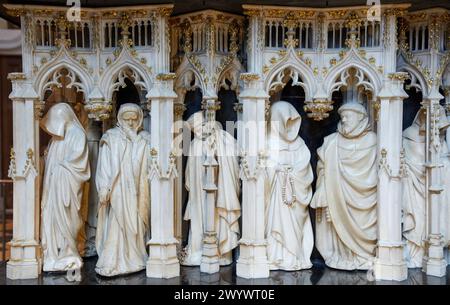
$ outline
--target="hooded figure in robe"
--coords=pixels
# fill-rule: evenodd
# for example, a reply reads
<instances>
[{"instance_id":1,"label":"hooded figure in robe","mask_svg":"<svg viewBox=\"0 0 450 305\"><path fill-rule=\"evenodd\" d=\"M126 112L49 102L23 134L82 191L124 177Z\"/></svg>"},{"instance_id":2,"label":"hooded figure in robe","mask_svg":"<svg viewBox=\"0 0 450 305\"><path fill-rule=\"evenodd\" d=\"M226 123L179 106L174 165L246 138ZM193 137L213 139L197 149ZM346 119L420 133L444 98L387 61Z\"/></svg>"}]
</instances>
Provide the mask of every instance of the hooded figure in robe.
<instances>
[{"instance_id":1,"label":"hooded figure in robe","mask_svg":"<svg viewBox=\"0 0 450 305\"><path fill-rule=\"evenodd\" d=\"M291 271L312 268L310 257L313 249L314 237L308 207L312 197L313 172L310 163L310 153L306 145L299 135L301 123L301 116L289 102L279 101L270 106L270 129L268 135L268 156L266 172L266 222L267 254L270 270L278 270L276 269Z\"/></svg>"},{"instance_id":2,"label":"hooded figure in robe","mask_svg":"<svg viewBox=\"0 0 450 305\"><path fill-rule=\"evenodd\" d=\"M370 131L369 119L365 107L357 102L349 102L340 107L338 111L341 117L338 127L338 131L326 137L322 146L318 149L317 182L316 192L310 205L316 209L316 245L327 266L338 269L349 270L363 270L368 269L375 254L377 239L377 161L377 143L376 134Z\"/></svg>"},{"instance_id":3,"label":"hooded figure in robe","mask_svg":"<svg viewBox=\"0 0 450 305\"><path fill-rule=\"evenodd\" d=\"M96 246L99 257L95 270L99 274L103 276L112 276L131 273L145 269L147 260L146 241L149 233L150 205L150 186L148 176L148 159L150 155L150 134L142 129L143 115L142 109L136 104L128 103L122 105L119 110L117 127L108 130L101 139L98 163L96 175L96 183L99 196L99 206L96 241Z\"/></svg>"},{"instance_id":4,"label":"hooded figure in robe","mask_svg":"<svg viewBox=\"0 0 450 305\"><path fill-rule=\"evenodd\" d=\"M421 268L423 259L426 236L426 230L425 226L426 222L426 173L425 161L426 139L426 114L424 110L419 110L411 126L404 130L403 135L403 146L405 154L406 171L406 175L402 181L403 185L403 236L406 242L404 250L408 268Z\"/></svg>"},{"instance_id":5,"label":"hooded figure in robe","mask_svg":"<svg viewBox=\"0 0 450 305\"><path fill-rule=\"evenodd\" d=\"M82 224L80 209L84 183L90 179L90 172L87 141L85 132L71 107L65 103L58 103L51 108L41 122L41 127L44 131L52 136L45 161L45 168L43 182L43 191L41 204L42 214L42 245L44 260L43 271L63 271L82 268L83 263L77 248L77 237Z\"/></svg>"},{"instance_id":6,"label":"hooded figure in robe","mask_svg":"<svg viewBox=\"0 0 450 305\"><path fill-rule=\"evenodd\" d=\"M184 256L181 264L188 266L199 266L201 263L205 225L205 215L206 193L203 189L206 177L206 169L203 165L206 159L207 151L212 143L215 148L213 153L217 160L218 166L215 179L217 185L215 223L218 242L219 258L219 264L223 266L232 263L232 250L237 247L240 232L238 220L241 214L241 209L239 200L240 190L239 169L236 140L228 132L224 131L218 122L213 123L213 129L208 133L202 111L193 114L187 121L194 134L194 138L190 145L185 175L185 185L189 195L184 220L190 220L190 227L187 246L184 250Z\"/></svg>"}]
</instances>

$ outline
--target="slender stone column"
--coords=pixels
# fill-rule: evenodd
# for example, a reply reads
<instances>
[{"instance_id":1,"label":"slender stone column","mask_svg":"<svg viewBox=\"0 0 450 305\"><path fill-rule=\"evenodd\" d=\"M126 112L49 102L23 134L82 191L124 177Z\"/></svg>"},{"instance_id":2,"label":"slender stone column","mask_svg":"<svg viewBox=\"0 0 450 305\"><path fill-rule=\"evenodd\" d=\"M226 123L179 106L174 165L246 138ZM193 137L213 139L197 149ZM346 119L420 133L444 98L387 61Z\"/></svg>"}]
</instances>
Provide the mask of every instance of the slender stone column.
<instances>
[{"instance_id":1,"label":"slender stone column","mask_svg":"<svg viewBox=\"0 0 450 305\"><path fill-rule=\"evenodd\" d=\"M177 256L177 246L178 242L174 235L174 180L177 175L176 166L176 157L172 154L173 144L173 136L172 132L173 118L173 102L176 97L173 87L173 81L175 74L171 73L169 74L159 74L153 88L149 92L147 97L151 102L151 140L152 152L150 168L151 196L151 239L148 243L149 247L149 257L146 270L147 277L160 278L170 278L179 276L180 268L179 262Z\"/></svg>"},{"instance_id":2,"label":"slender stone column","mask_svg":"<svg viewBox=\"0 0 450 305\"><path fill-rule=\"evenodd\" d=\"M444 241L440 226L440 205L443 204L442 197L443 185L441 179L441 173L443 165L441 161L441 153L439 127L439 121L440 115L439 106L439 102L443 97L439 92L437 87L433 86L429 96L423 101L427 111L427 119L426 123L427 137L426 144L427 190L427 237L425 253L423 264L423 271L428 275L440 277L445 276L447 263L444 258Z\"/></svg>"},{"instance_id":3,"label":"slender stone column","mask_svg":"<svg viewBox=\"0 0 450 305\"><path fill-rule=\"evenodd\" d=\"M377 197L378 213L378 240L377 255L374 268L375 276L376 280L392 280L401 281L407 279L407 267L403 255L402 226L401 222L402 216L402 189L401 180L403 176L402 129L403 103L403 99L408 96L403 89L404 81L408 78L408 74L403 72L389 74L379 95L380 105L377 133L378 138L379 176Z\"/></svg>"},{"instance_id":4,"label":"slender stone column","mask_svg":"<svg viewBox=\"0 0 450 305\"><path fill-rule=\"evenodd\" d=\"M209 273L210 274L218 272L220 267L219 262L218 242L216 228L216 206L217 188L215 176L218 168L218 163L215 157L215 147L210 147L209 144L204 142L203 145L209 145L206 148L207 153L205 161L203 165L206 170L206 177L204 178L203 189L206 193L206 197L204 211L205 215L204 219L205 221L204 228L202 254L200 269L201 272ZM215 124L215 113L218 107L216 100L216 97L204 97L203 105L206 115L206 128L210 131L214 128L213 124Z\"/></svg>"},{"instance_id":5,"label":"slender stone column","mask_svg":"<svg viewBox=\"0 0 450 305\"><path fill-rule=\"evenodd\" d=\"M91 177L89 182L88 209L88 213L87 220L85 224L86 241L84 251L84 257L91 257L97 255L95 244L97 224L98 202L98 195L95 180L99 149L99 144L102 134L102 123L94 120L89 120L89 124L86 133L87 133L87 137L89 153L89 160L91 172Z\"/></svg>"},{"instance_id":6,"label":"slender stone column","mask_svg":"<svg viewBox=\"0 0 450 305\"><path fill-rule=\"evenodd\" d=\"M265 111L266 107L266 101L270 97L263 91L263 84L258 74L245 73L241 75L241 79L245 81L245 86L243 91L239 97L240 101L243 105L242 124L239 128L243 128L241 133L242 137L242 148L243 152L241 168L242 190L242 237L240 241L240 256L237 262L236 272L237 276L249 279L252 278L264 278L269 276L269 267L267 259L265 232L265 214L264 175L263 176L265 153L266 129Z\"/></svg>"},{"instance_id":7,"label":"slender stone column","mask_svg":"<svg viewBox=\"0 0 450 305\"><path fill-rule=\"evenodd\" d=\"M9 97L13 102L13 148L11 152L11 160L9 172L9 177L14 181L13 188L13 238L11 242L11 257L7 264L7 279L28 279L37 278L41 271L41 251L39 241L40 205L39 198L39 170L38 166L39 154L39 133L40 103L38 97L31 84L23 73L11 73L8 77L12 82L13 90Z\"/></svg>"}]
</instances>

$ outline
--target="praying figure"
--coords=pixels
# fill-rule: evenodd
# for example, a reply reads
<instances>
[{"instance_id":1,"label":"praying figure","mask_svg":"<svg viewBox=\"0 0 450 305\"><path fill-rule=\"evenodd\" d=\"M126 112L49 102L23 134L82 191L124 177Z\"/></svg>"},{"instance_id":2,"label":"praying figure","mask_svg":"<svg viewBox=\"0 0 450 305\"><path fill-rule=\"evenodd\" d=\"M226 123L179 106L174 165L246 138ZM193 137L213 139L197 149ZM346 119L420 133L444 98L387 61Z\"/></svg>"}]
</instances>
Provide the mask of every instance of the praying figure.
<instances>
[{"instance_id":1,"label":"praying figure","mask_svg":"<svg viewBox=\"0 0 450 305\"><path fill-rule=\"evenodd\" d=\"M99 196L99 206L96 241L96 246L99 257L95 270L99 274L103 276L112 276L131 273L145 269L147 258L146 243L149 231L150 209L150 188L148 176L148 159L150 155L150 134L142 129L143 111L139 106L128 102L120 107L117 118L117 127L108 130L101 139L96 178L96 183Z\"/></svg>"},{"instance_id":2,"label":"praying figure","mask_svg":"<svg viewBox=\"0 0 450 305\"><path fill-rule=\"evenodd\" d=\"M377 152L376 148L377 144L376 134L370 131L370 127L368 115L364 106L356 102L351 102L343 105L338 110L341 120L338 125L338 131L326 137L322 146L318 149L317 182L316 191L311 202L311 206L316 209L316 245L327 266L337 269L350 270L365 270L369 268L375 255L377 239L377 164L376 160Z\"/></svg>"},{"instance_id":3,"label":"praying figure","mask_svg":"<svg viewBox=\"0 0 450 305\"><path fill-rule=\"evenodd\" d=\"M418 112L411 126L404 130L403 135L403 146L405 154L406 176L402 179L403 187L403 236L405 240L405 256L408 268L421 268L424 253L426 236L426 168L425 163L426 137L426 113L421 108Z\"/></svg>"},{"instance_id":4,"label":"praying figure","mask_svg":"<svg viewBox=\"0 0 450 305\"><path fill-rule=\"evenodd\" d=\"M81 201L83 193L83 185L90 179L90 170L88 156L87 138L84 130L71 107L65 103L58 103L51 108L41 122L41 128L52 137L50 141L45 161L45 166L41 207L42 211L42 229L43 271L64 271L82 268L83 262L77 248L77 237L82 225L80 210Z\"/></svg>"},{"instance_id":5,"label":"praying figure","mask_svg":"<svg viewBox=\"0 0 450 305\"><path fill-rule=\"evenodd\" d=\"M203 118L203 113L200 111L192 115L187 121L194 134L194 138L191 143L185 173L185 185L189 194L188 201L184 217L185 220L190 220L190 227L187 246L184 250L184 257L181 263L187 266L200 266L202 258L203 243L206 221L214 221L218 241L219 261L220 266L232 264L232 250L237 247L240 232L238 220L241 214L241 209L239 200L240 190L239 167L237 153L237 143L233 136L223 130L218 122L213 122L212 130L207 132L206 124ZM215 198L215 220L205 219L206 190L204 190L207 170L204 166L208 151L213 146L212 154L217 158L218 167L214 179L217 184L217 190Z\"/></svg>"},{"instance_id":6,"label":"praying figure","mask_svg":"<svg viewBox=\"0 0 450 305\"><path fill-rule=\"evenodd\" d=\"M310 153L306 145L299 135L301 123L301 116L289 102L280 101L273 104L270 109L270 129L268 135L268 156L266 172L266 221L267 255L270 269L291 271L312 268L310 257L313 249L314 237L308 207L312 197L312 188L313 174L310 162Z\"/></svg>"}]
</instances>

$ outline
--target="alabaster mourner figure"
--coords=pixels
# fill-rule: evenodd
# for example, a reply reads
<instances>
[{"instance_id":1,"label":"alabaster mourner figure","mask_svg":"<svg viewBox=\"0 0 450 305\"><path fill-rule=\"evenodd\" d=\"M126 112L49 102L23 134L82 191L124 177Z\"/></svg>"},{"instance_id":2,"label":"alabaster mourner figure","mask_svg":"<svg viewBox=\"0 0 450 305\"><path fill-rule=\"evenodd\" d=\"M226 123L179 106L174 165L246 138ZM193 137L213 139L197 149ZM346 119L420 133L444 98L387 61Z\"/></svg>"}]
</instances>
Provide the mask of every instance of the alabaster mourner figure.
<instances>
[{"instance_id":1,"label":"alabaster mourner figure","mask_svg":"<svg viewBox=\"0 0 450 305\"><path fill-rule=\"evenodd\" d=\"M302 139L298 136L301 124L301 117L292 105L282 100L273 104L270 109L270 127L268 135L268 160L266 172L267 176L266 183L266 221L267 255L271 270L298 270L312 267L310 259L313 248L314 239L308 207L312 197L312 191L311 184L313 180L313 173L310 164L310 152Z\"/></svg>"},{"instance_id":2,"label":"alabaster mourner figure","mask_svg":"<svg viewBox=\"0 0 450 305\"><path fill-rule=\"evenodd\" d=\"M81 268L83 263L77 249L76 239L82 224L80 209L83 185L90 177L87 140L85 132L71 107L63 102L53 106L41 122L42 129L52 136L45 161L45 171L43 181L43 190L41 206L42 210L42 244L44 260L43 271L62 271Z\"/></svg>"},{"instance_id":3,"label":"alabaster mourner figure","mask_svg":"<svg viewBox=\"0 0 450 305\"><path fill-rule=\"evenodd\" d=\"M361 269L368 269L370 260L374 257L375 253L377 233L376 229L377 221L376 200L377 186L376 137L375 133L371 132L367 113L365 107L358 103L352 102L340 107L338 111L341 117L338 127L338 132L332 134L324 139L324 144L318 150L319 159L317 169L318 178L316 191L310 205L316 209L316 245L326 264L332 268L348 270Z\"/></svg>"},{"instance_id":4,"label":"alabaster mourner figure","mask_svg":"<svg viewBox=\"0 0 450 305\"><path fill-rule=\"evenodd\" d=\"M148 237L150 201L148 173L148 159L150 155L150 136L148 132L142 130L143 114L142 110L138 105L129 103L121 106L119 110L117 127L108 130L101 139L96 179L100 207L99 208L96 241L96 246L99 257L95 270L99 274L105 276L113 276L135 272L145 269L147 260L146 241Z\"/></svg>"},{"instance_id":5,"label":"alabaster mourner figure","mask_svg":"<svg viewBox=\"0 0 450 305\"><path fill-rule=\"evenodd\" d=\"M405 257L409 268L421 268L424 252L424 242L426 239L425 221L426 215L426 203L425 205L426 185L425 151L426 147L425 137L426 135L426 115L423 110L419 110L412 125L403 132L403 147L405 152L406 174L403 180L403 236L405 240Z\"/></svg>"},{"instance_id":6,"label":"alabaster mourner figure","mask_svg":"<svg viewBox=\"0 0 450 305\"><path fill-rule=\"evenodd\" d=\"M204 232L206 223L205 214L206 194L204 190L206 175L205 160L210 143L214 143L213 153L217 159L218 167L215 179L217 185L216 200L215 204L216 210L214 221L218 240L219 260L220 265L227 265L232 263L232 250L238 245L239 227L238 220L241 214L241 209L239 199L240 190L239 177L239 169L237 153L237 145L235 139L216 122L209 134L206 130L202 112L196 112L188 120L188 124L195 134L190 146L185 175L185 186L189 193L189 197L184 217L185 220L190 220L190 226L188 244L184 250L183 265L196 266L201 265Z\"/></svg>"}]
</instances>

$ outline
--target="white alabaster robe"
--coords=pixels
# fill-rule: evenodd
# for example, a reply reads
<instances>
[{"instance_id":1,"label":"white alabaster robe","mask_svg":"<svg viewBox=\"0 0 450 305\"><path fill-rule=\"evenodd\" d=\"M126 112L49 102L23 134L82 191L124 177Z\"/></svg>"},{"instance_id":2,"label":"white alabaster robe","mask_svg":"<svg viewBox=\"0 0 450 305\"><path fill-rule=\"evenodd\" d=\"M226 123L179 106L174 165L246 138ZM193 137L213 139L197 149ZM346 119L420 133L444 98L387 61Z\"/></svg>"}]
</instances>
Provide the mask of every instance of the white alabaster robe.
<instances>
[{"instance_id":1,"label":"white alabaster robe","mask_svg":"<svg viewBox=\"0 0 450 305\"><path fill-rule=\"evenodd\" d=\"M449 265L450 263L450 194L450 152L449 145L448 141L450 140L447 135L449 135L450 129L450 122L449 117L446 116L446 112L442 105L440 108L440 113L439 126L441 137L440 136L441 145L440 149L441 157L441 163L444 167L441 167L441 178L443 189L441 198L440 211L440 220L441 234L443 235L444 245L444 257Z\"/></svg>"},{"instance_id":2,"label":"white alabaster robe","mask_svg":"<svg viewBox=\"0 0 450 305\"><path fill-rule=\"evenodd\" d=\"M447 145L446 140L441 140L441 162L443 166L441 169L441 179L444 189L442 193L441 202L440 222L441 230L442 235L443 233L445 254L450 257L450 253L448 253L450 246L450 153ZM450 264L449 260L446 262Z\"/></svg>"},{"instance_id":3,"label":"white alabaster robe","mask_svg":"<svg viewBox=\"0 0 450 305\"><path fill-rule=\"evenodd\" d=\"M88 150L86 134L70 106L62 102L52 107L41 123L42 128L52 136L45 161L45 168L41 206L42 214L41 238L44 260L43 271L65 271L71 269L78 269L82 267L83 262L78 252L76 239L82 224L80 208L83 191L83 185L90 177L90 171L88 159Z\"/></svg>"},{"instance_id":4,"label":"white alabaster robe","mask_svg":"<svg viewBox=\"0 0 450 305\"><path fill-rule=\"evenodd\" d=\"M424 242L426 238L426 230L425 226L426 222L426 179L425 156L426 143L425 142L425 122L421 120L419 111L412 125L403 132L403 146L405 153L406 175L402 181L403 187L403 236L405 240L405 257L409 268L421 268L424 252Z\"/></svg>"},{"instance_id":5,"label":"white alabaster robe","mask_svg":"<svg viewBox=\"0 0 450 305\"><path fill-rule=\"evenodd\" d=\"M142 131L135 133L126 130L120 120L120 116L126 109L124 104L121 108L118 115L119 119L119 126L108 130L103 136L100 142L100 148L96 178L97 189L99 193L104 189L108 190L110 194L109 205L102 204L99 208L97 227L96 246L99 257L95 270L99 274L105 276L112 276L131 273L145 269L147 260L146 241L148 237L150 214L150 189L148 177L148 159L150 155L150 136L148 132ZM140 114L142 123L142 112Z\"/></svg>"},{"instance_id":6,"label":"white alabaster robe","mask_svg":"<svg viewBox=\"0 0 450 305\"><path fill-rule=\"evenodd\" d=\"M221 129L220 125L216 125L216 129L214 133L216 148L215 154L218 162L218 170L216 178L217 187L216 200L215 224L218 242L219 258L220 265L227 265L232 263L232 250L237 247L240 232L238 220L241 214L241 209L239 199L240 190L239 169L238 159L236 154L237 148L236 140L227 132ZM185 186L189 193L188 201L184 216L184 220L190 220L188 243L184 250L185 255L181 264L191 266L199 266L201 263L205 217L206 192L203 190L206 174L206 169L203 165L205 158L205 144L203 140L195 137L191 143L189 156L187 163L185 174Z\"/></svg>"},{"instance_id":7,"label":"white alabaster robe","mask_svg":"<svg viewBox=\"0 0 450 305\"><path fill-rule=\"evenodd\" d=\"M278 128L272 128L268 138L268 166L266 170L266 217L266 227L265 231L267 242L267 254L270 270L278 269L291 271L312 268L310 257L313 249L314 237L308 207L312 197L312 191L311 184L313 180L313 173L310 163L310 153L304 142L298 135L301 123L301 117L292 105L282 100L273 104L271 108L271 121L279 124ZM297 199L289 207L284 200L291 204L294 193ZM285 187L285 195L282 194Z\"/></svg>"},{"instance_id":8,"label":"white alabaster robe","mask_svg":"<svg viewBox=\"0 0 450 305\"><path fill-rule=\"evenodd\" d=\"M375 133L368 131L369 126L367 116L355 132L348 139L342 135L340 124L338 128L339 132L334 133L324 139L324 143L318 150L319 161L317 167L318 178L316 191L311 202L312 207L318 209L316 215L316 245L327 266L342 270L368 269L370 260L375 256L375 252L377 240L377 184L376 139ZM328 208L330 221L328 221L325 208Z\"/></svg>"}]
</instances>

